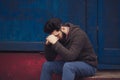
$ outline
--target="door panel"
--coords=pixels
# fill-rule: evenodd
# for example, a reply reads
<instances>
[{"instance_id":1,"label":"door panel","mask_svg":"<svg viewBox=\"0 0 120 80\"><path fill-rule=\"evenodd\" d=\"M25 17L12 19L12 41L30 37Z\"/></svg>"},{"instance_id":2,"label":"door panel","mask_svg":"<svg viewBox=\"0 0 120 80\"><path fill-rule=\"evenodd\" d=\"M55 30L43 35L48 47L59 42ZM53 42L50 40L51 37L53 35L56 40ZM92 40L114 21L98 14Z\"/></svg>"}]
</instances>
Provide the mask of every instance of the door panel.
<instances>
[{"instance_id":1,"label":"door panel","mask_svg":"<svg viewBox=\"0 0 120 80\"><path fill-rule=\"evenodd\" d=\"M98 39L99 41L99 67L104 69L105 68L116 69L120 69L120 14L119 16L120 12L120 1L118 0L99 0L99 6L98 10L99 9L98 13L99 19L98 18L99 22L99 37L98 35L99 39Z\"/></svg>"},{"instance_id":2,"label":"door panel","mask_svg":"<svg viewBox=\"0 0 120 80\"><path fill-rule=\"evenodd\" d=\"M97 19L98 13L97 15L98 6L97 8L98 4L97 5L98 1L96 0L87 0L87 5L86 9L87 13L86 17L87 19L86 18L87 22L86 27L86 31L89 37L94 48L97 55L98 55L98 39L97 41L98 35L98 26Z\"/></svg>"}]
</instances>

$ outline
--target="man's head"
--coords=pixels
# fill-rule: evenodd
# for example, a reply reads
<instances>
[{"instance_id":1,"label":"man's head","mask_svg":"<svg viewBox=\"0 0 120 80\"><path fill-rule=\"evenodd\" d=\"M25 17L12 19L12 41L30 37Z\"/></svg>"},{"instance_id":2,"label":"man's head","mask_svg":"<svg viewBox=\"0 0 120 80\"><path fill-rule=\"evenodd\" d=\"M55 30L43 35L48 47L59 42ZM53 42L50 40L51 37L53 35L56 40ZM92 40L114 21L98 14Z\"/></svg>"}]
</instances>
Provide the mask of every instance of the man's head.
<instances>
[{"instance_id":1,"label":"man's head","mask_svg":"<svg viewBox=\"0 0 120 80\"><path fill-rule=\"evenodd\" d=\"M56 18L52 18L48 20L45 24L44 28L44 32L48 34L51 34L54 30L59 31L62 23L60 19Z\"/></svg>"},{"instance_id":2,"label":"man's head","mask_svg":"<svg viewBox=\"0 0 120 80\"><path fill-rule=\"evenodd\" d=\"M45 25L44 28L44 32L48 34L52 34L57 37L62 41L64 41L62 40L66 38L67 30L66 26L62 25L62 23L60 19L56 18L51 18L53 19L48 20Z\"/></svg>"}]
</instances>

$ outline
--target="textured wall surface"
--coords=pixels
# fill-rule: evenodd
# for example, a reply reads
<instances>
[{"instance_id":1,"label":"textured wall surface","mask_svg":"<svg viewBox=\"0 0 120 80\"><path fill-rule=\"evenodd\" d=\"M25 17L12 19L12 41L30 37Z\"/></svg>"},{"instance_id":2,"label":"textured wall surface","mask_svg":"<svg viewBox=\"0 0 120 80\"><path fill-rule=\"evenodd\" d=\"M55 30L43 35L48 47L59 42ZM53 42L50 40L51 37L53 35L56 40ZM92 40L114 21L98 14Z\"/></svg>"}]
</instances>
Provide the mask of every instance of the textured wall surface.
<instances>
[{"instance_id":1,"label":"textured wall surface","mask_svg":"<svg viewBox=\"0 0 120 80\"><path fill-rule=\"evenodd\" d=\"M37 46L38 45L42 46L44 45L39 42L43 42L42 43L45 41L46 35L43 31L43 27L46 21L51 18L53 17L57 17L61 19L62 19L63 22L72 22L73 24L80 25L80 27L84 30L86 30L87 18L87 0L49 0L9 0L0 0L0 51L3 50L27 51L29 50L30 52L31 50L36 51L40 50L43 51L43 49L44 48L40 47L36 49L32 49L31 45L32 46L37 47ZM25 45L29 47L26 49ZM10 45L14 45L17 47L15 47ZM97 43L93 41L92 43L96 43L95 44ZM22 47L25 49L20 49ZM19 44L20 42L20 45L16 45ZM72 5L75 4L74 6ZM33 43L38 43L36 44ZM96 0L92 0L94 1ZM96 14L95 12L94 14ZM5 46L4 44L5 42ZM27 44L24 44L25 43ZM12 50L11 48L12 47Z\"/></svg>"},{"instance_id":2,"label":"textured wall surface","mask_svg":"<svg viewBox=\"0 0 120 80\"><path fill-rule=\"evenodd\" d=\"M58 17L62 19L64 21L68 21L72 22L76 24L81 24L79 25L83 28L85 28L85 8L86 4L85 0L76 0L78 1L70 0L35 0L9 0L0 0L0 41L20 41L27 42L25 41L33 42L44 41L45 34L43 32L43 27L45 23L49 18L54 17ZM75 6L72 6L74 2ZM68 3L69 1L69 5Z\"/></svg>"},{"instance_id":3,"label":"textured wall surface","mask_svg":"<svg viewBox=\"0 0 120 80\"><path fill-rule=\"evenodd\" d=\"M42 67L43 64L46 60L44 56L44 53L43 52L39 53L41 52L0 52L0 80L40 80L40 76ZM57 80L58 78L61 79L61 76L54 74L53 75L52 80Z\"/></svg>"},{"instance_id":4,"label":"textured wall surface","mask_svg":"<svg viewBox=\"0 0 120 80\"><path fill-rule=\"evenodd\" d=\"M0 0L0 26L1 24L0 29L0 41L30 41L34 42L39 41L43 41L44 39L43 28L43 24L44 26L45 21L53 15L50 10L51 7L52 9L52 3L49 3L49 1L43 0L24 0L26 1L22 0ZM45 7L47 5L50 7Z\"/></svg>"},{"instance_id":5,"label":"textured wall surface","mask_svg":"<svg viewBox=\"0 0 120 80\"><path fill-rule=\"evenodd\" d=\"M12 53L8 52L10 53L0 53L0 80L39 80L40 76L41 68L43 63L46 61L42 53L32 53L34 52L28 53L19 53L21 52L17 53L17 52Z\"/></svg>"}]
</instances>

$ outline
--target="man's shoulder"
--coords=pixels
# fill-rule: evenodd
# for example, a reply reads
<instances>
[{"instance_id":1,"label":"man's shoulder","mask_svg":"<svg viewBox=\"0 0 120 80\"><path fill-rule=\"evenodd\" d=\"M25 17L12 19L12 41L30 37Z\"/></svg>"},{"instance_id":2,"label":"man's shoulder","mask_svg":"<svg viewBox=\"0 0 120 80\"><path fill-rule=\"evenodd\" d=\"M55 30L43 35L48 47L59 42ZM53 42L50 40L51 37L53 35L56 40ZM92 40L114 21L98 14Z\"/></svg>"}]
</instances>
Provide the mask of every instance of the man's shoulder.
<instances>
[{"instance_id":1,"label":"man's shoulder","mask_svg":"<svg viewBox=\"0 0 120 80\"><path fill-rule=\"evenodd\" d=\"M64 24L69 27L70 27L70 31L69 29L70 33L70 34L74 35L79 34L77 35L82 34L86 34L84 30L79 27L81 26L77 25L76 25L68 22Z\"/></svg>"},{"instance_id":2,"label":"man's shoulder","mask_svg":"<svg viewBox=\"0 0 120 80\"><path fill-rule=\"evenodd\" d=\"M73 25L75 26L71 26L71 33L76 34L85 34L85 31L81 29L78 25Z\"/></svg>"},{"instance_id":3,"label":"man's shoulder","mask_svg":"<svg viewBox=\"0 0 120 80\"><path fill-rule=\"evenodd\" d=\"M78 27L74 25L72 26L70 26L69 37L72 39L77 38L75 37L80 38L86 36L86 34L83 30Z\"/></svg>"}]
</instances>

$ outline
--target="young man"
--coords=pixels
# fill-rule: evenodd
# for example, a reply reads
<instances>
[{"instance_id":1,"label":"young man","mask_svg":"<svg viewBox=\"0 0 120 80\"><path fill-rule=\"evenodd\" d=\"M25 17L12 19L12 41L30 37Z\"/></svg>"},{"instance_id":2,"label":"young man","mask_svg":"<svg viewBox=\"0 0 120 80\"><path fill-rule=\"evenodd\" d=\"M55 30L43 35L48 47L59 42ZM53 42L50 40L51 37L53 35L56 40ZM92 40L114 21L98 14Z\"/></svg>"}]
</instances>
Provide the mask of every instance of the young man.
<instances>
[{"instance_id":1,"label":"young man","mask_svg":"<svg viewBox=\"0 0 120 80\"><path fill-rule=\"evenodd\" d=\"M55 73L62 74L62 80L74 80L75 76L79 76L83 77L92 76L95 74L97 65L97 56L96 56L92 46L85 32L82 30L77 26L70 23L68 23L62 24L61 20L57 18L53 18L49 20L48 20L44 27L44 32L49 34L49 36L47 36L45 46L45 56L47 60L48 61L43 64L41 73L40 80L52 80L52 74Z\"/></svg>"}]
</instances>

